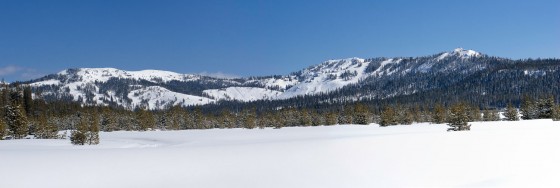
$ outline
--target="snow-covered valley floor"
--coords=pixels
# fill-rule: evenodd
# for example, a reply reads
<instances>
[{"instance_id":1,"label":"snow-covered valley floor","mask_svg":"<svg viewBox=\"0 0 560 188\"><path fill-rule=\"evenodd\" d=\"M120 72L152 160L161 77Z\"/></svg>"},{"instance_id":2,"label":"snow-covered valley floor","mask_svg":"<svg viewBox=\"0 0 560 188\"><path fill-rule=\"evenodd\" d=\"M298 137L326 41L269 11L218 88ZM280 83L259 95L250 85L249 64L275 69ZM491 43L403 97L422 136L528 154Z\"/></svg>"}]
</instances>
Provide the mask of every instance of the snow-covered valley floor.
<instances>
[{"instance_id":1,"label":"snow-covered valley floor","mask_svg":"<svg viewBox=\"0 0 560 188\"><path fill-rule=\"evenodd\" d=\"M560 187L560 123L549 120L532 120L534 121L474 123L470 132L446 132L447 125L418 124L387 127L352 125L343 125L324 127L300 127L276 129L224 129L175 131L121 132L101 133L101 144L94 146L72 146L68 140L10 140L0 141L0 187L10 188L29 187L116 187L120 188L159 187L237 187L241 188L302 187L326 188L331 187L435 187Z\"/></svg>"}]
</instances>

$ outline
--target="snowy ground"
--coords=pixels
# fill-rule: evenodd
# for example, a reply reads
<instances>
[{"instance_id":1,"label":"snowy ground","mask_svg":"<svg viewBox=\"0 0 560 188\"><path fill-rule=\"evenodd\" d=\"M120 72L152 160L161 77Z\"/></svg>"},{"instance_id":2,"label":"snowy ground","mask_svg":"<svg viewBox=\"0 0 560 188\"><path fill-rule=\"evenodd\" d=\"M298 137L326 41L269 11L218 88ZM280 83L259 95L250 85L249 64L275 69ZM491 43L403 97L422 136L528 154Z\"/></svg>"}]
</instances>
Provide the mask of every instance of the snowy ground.
<instances>
[{"instance_id":1,"label":"snowy ground","mask_svg":"<svg viewBox=\"0 0 560 188\"><path fill-rule=\"evenodd\" d=\"M14 140L0 141L0 187L12 188L27 187L131 187L238 187L242 188L303 187L450 187L560 187L560 123L549 120L535 120L533 121L474 123L470 132L446 132L447 126L423 124L387 127L350 125L323 127L304 127L273 129L262 129L197 130L158 132L114 132L101 134L101 144L96 146L73 146L66 140Z\"/></svg>"}]
</instances>

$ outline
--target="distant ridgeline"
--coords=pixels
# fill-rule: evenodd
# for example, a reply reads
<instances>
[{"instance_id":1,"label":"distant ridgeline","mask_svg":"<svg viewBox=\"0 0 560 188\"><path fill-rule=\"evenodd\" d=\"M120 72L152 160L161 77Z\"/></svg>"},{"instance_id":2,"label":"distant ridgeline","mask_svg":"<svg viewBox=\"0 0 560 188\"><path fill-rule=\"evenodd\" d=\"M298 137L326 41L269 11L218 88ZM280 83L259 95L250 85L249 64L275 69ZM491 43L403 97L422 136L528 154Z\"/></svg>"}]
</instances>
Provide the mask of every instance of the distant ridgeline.
<instances>
[{"instance_id":1,"label":"distant ridgeline","mask_svg":"<svg viewBox=\"0 0 560 188\"><path fill-rule=\"evenodd\" d=\"M126 71L110 68L94 68L70 69L35 80L20 83L0 84L0 138L24 138L32 135L36 138L60 138L65 136L57 134L59 130L73 130L71 138L73 144L96 144L100 141L97 132L121 130L173 130L186 129L275 127L378 123L382 126L420 122L447 123L453 131L469 130L471 121L492 121L501 120L497 112L502 111L507 120L528 119L548 118L560 121L559 90L560 84L560 59L537 59L513 60L485 55L471 50L456 49L430 56L413 58L387 58L330 60L285 76L252 77L246 78L219 78L154 70Z\"/></svg>"},{"instance_id":2,"label":"distant ridgeline","mask_svg":"<svg viewBox=\"0 0 560 188\"><path fill-rule=\"evenodd\" d=\"M155 110L169 108L173 106L191 107L204 105L203 109L228 108L234 109L249 106L256 106L264 110L292 107L315 108L321 106L337 106L358 101L372 105L380 106L384 104L419 105L431 105L436 102L447 104L463 101L483 107L504 107L509 101L518 106L522 96L527 95L535 98L553 96L557 101L560 91L560 59L535 59L513 60L485 55L475 51L458 48L450 52L439 53L431 56L400 58L377 58L367 59L353 58L327 61L285 76L252 77L230 79L152 70L138 71L126 71L109 68L70 69L35 80L22 83L30 85L39 96L47 101L74 101L86 105L102 105L117 106L132 110L138 108Z\"/></svg>"}]
</instances>

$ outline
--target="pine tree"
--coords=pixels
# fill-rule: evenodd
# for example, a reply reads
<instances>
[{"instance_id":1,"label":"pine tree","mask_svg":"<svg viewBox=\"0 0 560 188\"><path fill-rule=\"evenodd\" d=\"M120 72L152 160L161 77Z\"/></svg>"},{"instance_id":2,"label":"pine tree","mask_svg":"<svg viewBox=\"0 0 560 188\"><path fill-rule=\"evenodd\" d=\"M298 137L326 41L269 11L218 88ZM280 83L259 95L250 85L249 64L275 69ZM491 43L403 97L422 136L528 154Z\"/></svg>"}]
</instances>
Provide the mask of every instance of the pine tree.
<instances>
[{"instance_id":1,"label":"pine tree","mask_svg":"<svg viewBox=\"0 0 560 188\"><path fill-rule=\"evenodd\" d=\"M6 135L6 125L4 121L4 118L0 116L0 140L3 140Z\"/></svg>"},{"instance_id":2,"label":"pine tree","mask_svg":"<svg viewBox=\"0 0 560 188\"><path fill-rule=\"evenodd\" d=\"M358 103L357 105L356 103L354 110L354 114L353 123L358 124L364 125L368 125L370 122L371 117L370 119L369 111L366 106L360 103Z\"/></svg>"},{"instance_id":3,"label":"pine tree","mask_svg":"<svg viewBox=\"0 0 560 188\"><path fill-rule=\"evenodd\" d=\"M474 105L475 106L470 106L469 111L468 109L469 113L469 120L470 122L479 121L482 119L481 114L480 108L479 107Z\"/></svg>"},{"instance_id":4,"label":"pine tree","mask_svg":"<svg viewBox=\"0 0 560 188\"><path fill-rule=\"evenodd\" d=\"M58 128L53 123L48 121L45 114L43 112L36 121L36 123L35 138L42 139L52 139L57 138L58 130Z\"/></svg>"},{"instance_id":5,"label":"pine tree","mask_svg":"<svg viewBox=\"0 0 560 188\"><path fill-rule=\"evenodd\" d=\"M20 105L14 102L12 105L8 105L6 108L6 123L9 129L11 134L15 139L19 139L23 138L28 135L29 128L28 125L28 121L23 109Z\"/></svg>"},{"instance_id":6,"label":"pine tree","mask_svg":"<svg viewBox=\"0 0 560 188\"><path fill-rule=\"evenodd\" d=\"M433 122L437 124L441 124L445 122L446 120L446 111L443 106L439 103L437 103L434 108L434 111L432 116Z\"/></svg>"},{"instance_id":7,"label":"pine tree","mask_svg":"<svg viewBox=\"0 0 560 188\"><path fill-rule=\"evenodd\" d=\"M539 100L538 104L537 102L538 114L538 118L544 119L548 119L552 118L552 114L554 103L555 105L554 99L552 96L547 98Z\"/></svg>"},{"instance_id":8,"label":"pine tree","mask_svg":"<svg viewBox=\"0 0 560 188\"><path fill-rule=\"evenodd\" d=\"M397 123L396 118L396 114L393 108L389 106L386 106L382 112L381 114L380 121L379 125L384 127L387 126L392 125L396 125Z\"/></svg>"},{"instance_id":9,"label":"pine tree","mask_svg":"<svg viewBox=\"0 0 560 188\"><path fill-rule=\"evenodd\" d=\"M555 121L560 121L560 105L556 104L554 104L552 110L553 108L552 113L552 120Z\"/></svg>"},{"instance_id":10,"label":"pine tree","mask_svg":"<svg viewBox=\"0 0 560 188\"><path fill-rule=\"evenodd\" d=\"M137 114L138 122L140 127L139 127L141 131L145 131L150 130L154 128L156 123L152 113L146 110L142 109L137 112Z\"/></svg>"},{"instance_id":11,"label":"pine tree","mask_svg":"<svg viewBox=\"0 0 560 188\"><path fill-rule=\"evenodd\" d=\"M459 103L452 106L451 105L450 113L448 119L448 124L446 124L452 128L447 129L449 130L447 131L466 131L470 130L470 125L468 124L469 116L468 118L468 113L466 109L466 105L463 103Z\"/></svg>"},{"instance_id":12,"label":"pine tree","mask_svg":"<svg viewBox=\"0 0 560 188\"><path fill-rule=\"evenodd\" d=\"M88 130L86 135L87 143L90 145L95 145L99 144L99 116L96 109L94 109L91 114L90 121L91 122L89 126L88 125Z\"/></svg>"},{"instance_id":13,"label":"pine tree","mask_svg":"<svg viewBox=\"0 0 560 188\"><path fill-rule=\"evenodd\" d=\"M518 121L519 119L518 113L516 107L515 109L511 103L508 103L506 110L504 114L505 117L507 121Z\"/></svg>"},{"instance_id":14,"label":"pine tree","mask_svg":"<svg viewBox=\"0 0 560 188\"><path fill-rule=\"evenodd\" d=\"M312 121L307 109L302 109L300 112L300 125L303 126L310 126L312 125Z\"/></svg>"},{"instance_id":15,"label":"pine tree","mask_svg":"<svg viewBox=\"0 0 560 188\"><path fill-rule=\"evenodd\" d=\"M336 125L338 120L337 121L338 117L337 119L337 114L333 112L328 112L326 113L326 117L325 119L326 123L324 124L329 125Z\"/></svg>"},{"instance_id":16,"label":"pine tree","mask_svg":"<svg viewBox=\"0 0 560 188\"><path fill-rule=\"evenodd\" d=\"M251 129L252 129L256 128L257 124L256 123L256 111L254 108L250 110L248 109L247 109L243 111L243 122L244 128Z\"/></svg>"},{"instance_id":17,"label":"pine tree","mask_svg":"<svg viewBox=\"0 0 560 188\"><path fill-rule=\"evenodd\" d=\"M499 115L497 111L496 110L492 110L487 108L483 111L483 121L498 121L499 119Z\"/></svg>"},{"instance_id":18,"label":"pine tree","mask_svg":"<svg viewBox=\"0 0 560 188\"><path fill-rule=\"evenodd\" d=\"M522 101L520 109L522 116L521 118L526 120L539 118L538 117L538 111L537 106L532 98L528 96L524 96L524 98Z\"/></svg>"},{"instance_id":19,"label":"pine tree","mask_svg":"<svg viewBox=\"0 0 560 188\"><path fill-rule=\"evenodd\" d=\"M81 116L80 120L77 125L76 130L72 131L72 133L70 139L72 144L77 145L82 145L86 144L87 140L88 139L86 133L87 135L88 130L87 121L85 117L83 116Z\"/></svg>"}]
</instances>

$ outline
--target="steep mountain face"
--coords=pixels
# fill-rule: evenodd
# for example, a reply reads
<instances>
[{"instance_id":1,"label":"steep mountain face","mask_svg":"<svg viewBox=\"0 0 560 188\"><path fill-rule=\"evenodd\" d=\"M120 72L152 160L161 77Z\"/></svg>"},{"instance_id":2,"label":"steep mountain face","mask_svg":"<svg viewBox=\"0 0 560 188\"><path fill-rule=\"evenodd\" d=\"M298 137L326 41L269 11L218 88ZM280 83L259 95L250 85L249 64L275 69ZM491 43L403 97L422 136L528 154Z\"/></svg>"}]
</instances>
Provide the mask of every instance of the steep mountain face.
<instances>
[{"instance_id":1,"label":"steep mountain face","mask_svg":"<svg viewBox=\"0 0 560 188\"><path fill-rule=\"evenodd\" d=\"M289 99L297 96L330 95L357 100L364 99L380 99L413 94L455 86L479 74L505 74L509 71L494 72L500 68L507 67L514 70L525 71L526 76L542 76L547 74L556 73L557 68L541 69L537 67L521 67L516 70L516 66L524 63L503 58L491 57L472 50L459 48L452 51L423 57L393 58L373 58L369 59L353 58L337 60L330 60L284 76L255 77L231 79L219 78L154 70L134 71L127 71L110 68L90 68L70 69L35 80L26 82L35 89L41 91L41 97L50 100L67 100L78 101L88 105L117 105L132 109L137 108L161 109L176 105L186 106L207 104L223 100L248 102L246 101Z\"/></svg>"}]
</instances>

